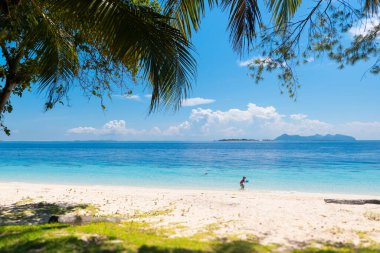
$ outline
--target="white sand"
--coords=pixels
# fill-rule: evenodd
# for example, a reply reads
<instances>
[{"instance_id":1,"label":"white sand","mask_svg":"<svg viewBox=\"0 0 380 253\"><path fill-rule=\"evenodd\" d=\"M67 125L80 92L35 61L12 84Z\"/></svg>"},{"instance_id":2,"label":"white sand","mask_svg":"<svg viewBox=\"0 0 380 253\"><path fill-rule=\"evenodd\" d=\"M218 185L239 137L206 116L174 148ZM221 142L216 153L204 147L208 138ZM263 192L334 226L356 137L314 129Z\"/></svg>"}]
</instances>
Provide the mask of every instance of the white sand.
<instances>
[{"instance_id":1,"label":"white sand","mask_svg":"<svg viewBox=\"0 0 380 253\"><path fill-rule=\"evenodd\" d=\"M324 203L323 198L362 199L380 199L380 196L367 196L318 193L257 191L223 191L161 189L109 186L77 186L19 183L0 183L0 202L1 208L13 206L16 202L30 198L33 203L43 202L67 204L76 204L87 203L92 204L99 208L101 214L114 214L129 218L137 213L160 210L168 210L159 215L145 215L147 220L161 226L176 228L177 235L189 235L212 228L218 237L235 236L243 238L250 236L256 236L264 243L276 243L287 245L299 246L306 242L321 241L352 243L356 244L371 243L380 243L380 221L369 219L364 215L370 213L380 215L380 205L350 205L328 204Z\"/></svg>"}]
</instances>

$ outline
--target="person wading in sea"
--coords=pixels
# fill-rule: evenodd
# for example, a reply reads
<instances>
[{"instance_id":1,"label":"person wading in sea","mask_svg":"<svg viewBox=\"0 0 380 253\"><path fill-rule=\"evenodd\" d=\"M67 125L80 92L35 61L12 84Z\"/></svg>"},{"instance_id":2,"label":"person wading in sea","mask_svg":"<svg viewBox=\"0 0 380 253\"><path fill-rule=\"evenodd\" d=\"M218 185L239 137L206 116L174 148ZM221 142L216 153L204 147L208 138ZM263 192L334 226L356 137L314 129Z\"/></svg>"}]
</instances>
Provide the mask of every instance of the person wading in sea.
<instances>
[{"instance_id":1,"label":"person wading in sea","mask_svg":"<svg viewBox=\"0 0 380 253\"><path fill-rule=\"evenodd\" d=\"M246 178L244 175L241 181L240 180L240 185L241 189L239 190L244 190L245 188L245 184L247 181L246 182Z\"/></svg>"}]
</instances>

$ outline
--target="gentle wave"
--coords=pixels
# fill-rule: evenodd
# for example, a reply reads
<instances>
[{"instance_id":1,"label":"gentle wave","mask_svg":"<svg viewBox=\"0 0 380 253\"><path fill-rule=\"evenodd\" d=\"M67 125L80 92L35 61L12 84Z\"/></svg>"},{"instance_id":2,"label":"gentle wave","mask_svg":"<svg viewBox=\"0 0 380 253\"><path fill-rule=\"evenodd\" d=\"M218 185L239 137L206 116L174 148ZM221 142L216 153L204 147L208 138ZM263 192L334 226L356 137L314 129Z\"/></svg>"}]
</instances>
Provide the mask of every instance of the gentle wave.
<instances>
[{"instance_id":1,"label":"gentle wave","mask_svg":"<svg viewBox=\"0 0 380 253\"><path fill-rule=\"evenodd\" d=\"M121 185L186 188L237 189L240 178L244 175L251 181L247 184L248 189L351 193L370 194L380 194L380 141L359 141L355 142L326 142L294 143L272 142L0 142L0 165L1 181L12 181L87 184Z\"/></svg>"}]
</instances>

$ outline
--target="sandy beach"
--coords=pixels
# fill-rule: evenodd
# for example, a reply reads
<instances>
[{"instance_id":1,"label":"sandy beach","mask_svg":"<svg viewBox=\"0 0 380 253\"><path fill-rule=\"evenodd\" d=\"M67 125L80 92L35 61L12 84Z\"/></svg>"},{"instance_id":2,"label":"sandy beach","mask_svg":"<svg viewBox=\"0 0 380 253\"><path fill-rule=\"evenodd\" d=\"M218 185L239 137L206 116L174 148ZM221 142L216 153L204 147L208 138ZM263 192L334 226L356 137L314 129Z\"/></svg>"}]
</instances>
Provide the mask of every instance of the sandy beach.
<instances>
[{"instance_id":1,"label":"sandy beach","mask_svg":"<svg viewBox=\"0 0 380 253\"><path fill-rule=\"evenodd\" d=\"M174 229L176 236L192 235L201 231L210 230L219 238L234 236L244 239L248 237L257 237L264 244L278 244L292 246L301 246L306 243L315 242L350 243L357 245L380 242L380 206L371 204L361 205L351 205L329 204L324 203L324 198L355 199L379 199L379 196L344 195L340 194L262 191L247 190L243 191L222 191L200 190L166 189L108 186L85 186L17 183L0 183L0 201L2 213L0 220L1 225L19 223L24 221L7 219L5 213L13 207L45 202L64 206L82 204L89 204L96 207L96 215L116 216L125 219L147 220L156 226ZM48 217L30 222L33 223L44 223Z\"/></svg>"}]
</instances>

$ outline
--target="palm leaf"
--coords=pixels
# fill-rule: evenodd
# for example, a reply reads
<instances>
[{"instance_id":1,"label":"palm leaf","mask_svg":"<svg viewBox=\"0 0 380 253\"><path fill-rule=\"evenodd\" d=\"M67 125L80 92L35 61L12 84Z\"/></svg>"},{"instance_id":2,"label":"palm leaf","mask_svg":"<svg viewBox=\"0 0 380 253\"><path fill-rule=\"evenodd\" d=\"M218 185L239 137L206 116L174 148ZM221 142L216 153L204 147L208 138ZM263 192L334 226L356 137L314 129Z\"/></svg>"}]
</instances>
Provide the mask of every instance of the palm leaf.
<instances>
[{"instance_id":1,"label":"palm leaf","mask_svg":"<svg viewBox=\"0 0 380 253\"><path fill-rule=\"evenodd\" d=\"M272 20L275 24L278 29L282 29L286 27L289 21L294 15L298 9L298 8L302 2L302 0L269 0L268 5L269 8L272 13Z\"/></svg>"},{"instance_id":2,"label":"palm leaf","mask_svg":"<svg viewBox=\"0 0 380 253\"><path fill-rule=\"evenodd\" d=\"M169 19L147 7L137 6L128 1L118 0L83 0L79 1L73 0L51 0L57 11L64 11L80 22L85 23L87 27L91 29L93 36L107 47L112 56L128 65L138 59L144 75L151 83L153 87L153 92L151 110L155 109L161 103L168 105L178 106L185 95L186 97L192 79L195 75L196 70L195 61L191 54L191 46L181 32L169 24Z\"/></svg>"},{"instance_id":3,"label":"palm leaf","mask_svg":"<svg viewBox=\"0 0 380 253\"><path fill-rule=\"evenodd\" d=\"M56 94L57 102L63 94L68 90L58 90L59 87L69 88L69 81L78 73L79 65L78 57L75 46L70 35L45 11L45 6L41 1L31 0L30 2L20 6L19 13L22 17L17 19L24 24L20 25L25 28L25 33L21 39L19 49L27 51L28 55L34 55L34 61L38 62L37 71L37 80L39 92L47 91L49 100L51 101Z\"/></svg>"},{"instance_id":4,"label":"palm leaf","mask_svg":"<svg viewBox=\"0 0 380 253\"><path fill-rule=\"evenodd\" d=\"M201 19L205 14L206 5L206 0L167 0L164 9L164 13L169 16L173 18L171 23L182 32L187 38L191 37L193 28L196 32L198 30L200 25ZM218 4L218 0L207 0L208 5L211 9L213 6Z\"/></svg>"},{"instance_id":5,"label":"palm leaf","mask_svg":"<svg viewBox=\"0 0 380 253\"><path fill-rule=\"evenodd\" d=\"M230 38L234 50L241 53L245 48L248 49L250 45L253 41L256 35L256 27L257 23L261 21L261 16L257 0L222 0L222 5L224 9L229 8L229 23L228 27L230 30Z\"/></svg>"}]
</instances>

